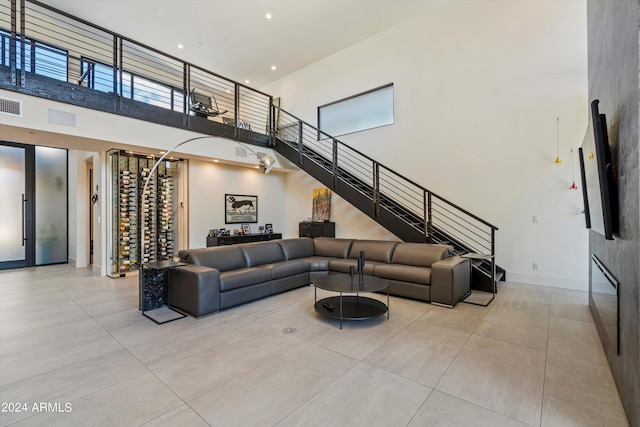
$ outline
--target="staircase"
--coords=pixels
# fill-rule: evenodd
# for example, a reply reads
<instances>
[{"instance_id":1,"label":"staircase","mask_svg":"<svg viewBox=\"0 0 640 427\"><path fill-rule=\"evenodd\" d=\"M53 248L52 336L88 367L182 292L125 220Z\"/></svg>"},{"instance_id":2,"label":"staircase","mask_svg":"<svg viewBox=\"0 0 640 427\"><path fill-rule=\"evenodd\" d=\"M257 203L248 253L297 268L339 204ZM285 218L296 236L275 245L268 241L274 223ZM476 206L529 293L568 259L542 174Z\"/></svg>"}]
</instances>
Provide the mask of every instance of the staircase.
<instances>
[{"instance_id":1,"label":"staircase","mask_svg":"<svg viewBox=\"0 0 640 427\"><path fill-rule=\"evenodd\" d=\"M461 255L471 252L493 255L487 260L473 260L473 289L491 293L493 280L504 280L505 270L495 265L495 233L498 228L461 208L307 123L273 105L274 111L271 117L278 117L273 136L274 149L402 240L409 242L425 242L453 245L455 254Z\"/></svg>"}]
</instances>

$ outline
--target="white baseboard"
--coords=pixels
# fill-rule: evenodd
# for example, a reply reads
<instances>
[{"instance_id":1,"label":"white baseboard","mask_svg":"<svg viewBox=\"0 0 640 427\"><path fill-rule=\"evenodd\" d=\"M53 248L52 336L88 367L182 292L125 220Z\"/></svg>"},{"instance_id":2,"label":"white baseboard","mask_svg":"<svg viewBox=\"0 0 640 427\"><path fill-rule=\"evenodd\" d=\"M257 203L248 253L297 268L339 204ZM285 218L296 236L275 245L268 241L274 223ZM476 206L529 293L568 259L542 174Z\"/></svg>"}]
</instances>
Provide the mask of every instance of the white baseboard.
<instances>
[{"instance_id":1,"label":"white baseboard","mask_svg":"<svg viewBox=\"0 0 640 427\"><path fill-rule=\"evenodd\" d=\"M77 259L70 257L68 259L68 263L74 267L75 268L85 268L89 265L88 264L86 259Z\"/></svg>"},{"instance_id":2,"label":"white baseboard","mask_svg":"<svg viewBox=\"0 0 640 427\"><path fill-rule=\"evenodd\" d=\"M102 275L106 275L106 272L103 272L103 270L102 266L94 264L90 267L92 267L92 271L97 274Z\"/></svg>"},{"instance_id":3,"label":"white baseboard","mask_svg":"<svg viewBox=\"0 0 640 427\"><path fill-rule=\"evenodd\" d=\"M538 275L511 272L507 271L506 276L506 282L512 282L539 285L565 289L584 291L588 291L588 279L580 279L559 277Z\"/></svg>"}]
</instances>

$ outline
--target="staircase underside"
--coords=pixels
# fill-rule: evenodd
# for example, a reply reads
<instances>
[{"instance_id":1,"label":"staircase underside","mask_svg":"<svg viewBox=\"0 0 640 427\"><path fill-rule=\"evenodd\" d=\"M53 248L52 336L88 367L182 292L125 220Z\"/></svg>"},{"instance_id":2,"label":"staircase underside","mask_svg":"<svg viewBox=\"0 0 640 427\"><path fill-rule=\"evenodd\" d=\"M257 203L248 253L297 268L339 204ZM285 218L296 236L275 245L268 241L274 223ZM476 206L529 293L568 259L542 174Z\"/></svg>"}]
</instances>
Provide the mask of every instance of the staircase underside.
<instances>
[{"instance_id":1,"label":"staircase underside","mask_svg":"<svg viewBox=\"0 0 640 427\"><path fill-rule=\"evenodd\" d=\"M342 197L379 224L405 242L434 243L453 245L455 255L462 255L474 251L461 242L436 227L432 225L428 228L423 219L399 204L390 198L380 195L377 200L372 187L346 171L334 168L331 160L305 147L301 153L297 144L276 138L275 150L334 192ZM472 282L474 290L492 292L491 263L484 261L473 261ZM496 265L496 280L504 280L505 271Z\"/></svg>"}]
</instances>

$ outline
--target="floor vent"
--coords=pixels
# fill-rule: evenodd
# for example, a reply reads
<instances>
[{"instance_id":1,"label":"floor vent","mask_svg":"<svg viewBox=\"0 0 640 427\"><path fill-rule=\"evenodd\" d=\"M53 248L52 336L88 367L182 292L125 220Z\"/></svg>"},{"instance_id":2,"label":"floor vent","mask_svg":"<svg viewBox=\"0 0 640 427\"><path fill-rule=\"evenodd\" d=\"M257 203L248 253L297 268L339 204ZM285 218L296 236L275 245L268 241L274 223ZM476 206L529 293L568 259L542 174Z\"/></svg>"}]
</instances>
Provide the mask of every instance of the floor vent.
<instances>
[{"instance_id":1,"label":"floor vent","mask_svg":"<svg viewBox=\"0 0 640 427\"><path fill-rule=\"evenodd\" d=\"M3 98L0 98L0 113L11 114L9 115L21 116L21 103L20 101Z\"/></svg>"}]
</instances>

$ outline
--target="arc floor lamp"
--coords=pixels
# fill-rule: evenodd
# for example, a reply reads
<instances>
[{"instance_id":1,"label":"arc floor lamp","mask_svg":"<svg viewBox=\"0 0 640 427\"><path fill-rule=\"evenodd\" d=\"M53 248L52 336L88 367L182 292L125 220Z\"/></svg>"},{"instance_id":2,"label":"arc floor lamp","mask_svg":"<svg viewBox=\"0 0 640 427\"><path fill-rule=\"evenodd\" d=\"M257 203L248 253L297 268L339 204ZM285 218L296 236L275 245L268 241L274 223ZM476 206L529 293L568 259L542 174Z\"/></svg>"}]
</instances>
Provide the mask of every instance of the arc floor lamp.
<instances>
[{"instance_id":1,"label":"arc floor lamp","mask_svg":"<svg viewBox=\"0 0 640 427\"><path fill-rule=\"evenodd\" d=\"M145 316L159 324L178 319L179 317L174 317L169 320L163 321L159 321L153 317L148 316L145 312L145 304L143 300L144 296L144 266L145 252L143 227L147 219L145 209L140 209L139 232L139 292L140 308ZM148 175L143 185L141 194L145 194L148 190L150 181L158 167L164 159L181 146L193 141L204 139L215 138L211 136L200 136L187 139L177 144L166 152L155 162ZM275 159L269 155L261 155L244 144L237 141L233 141L258 158L258 168L262 174L268 174L275 164Z\"/></svg>"}]
</instances>

